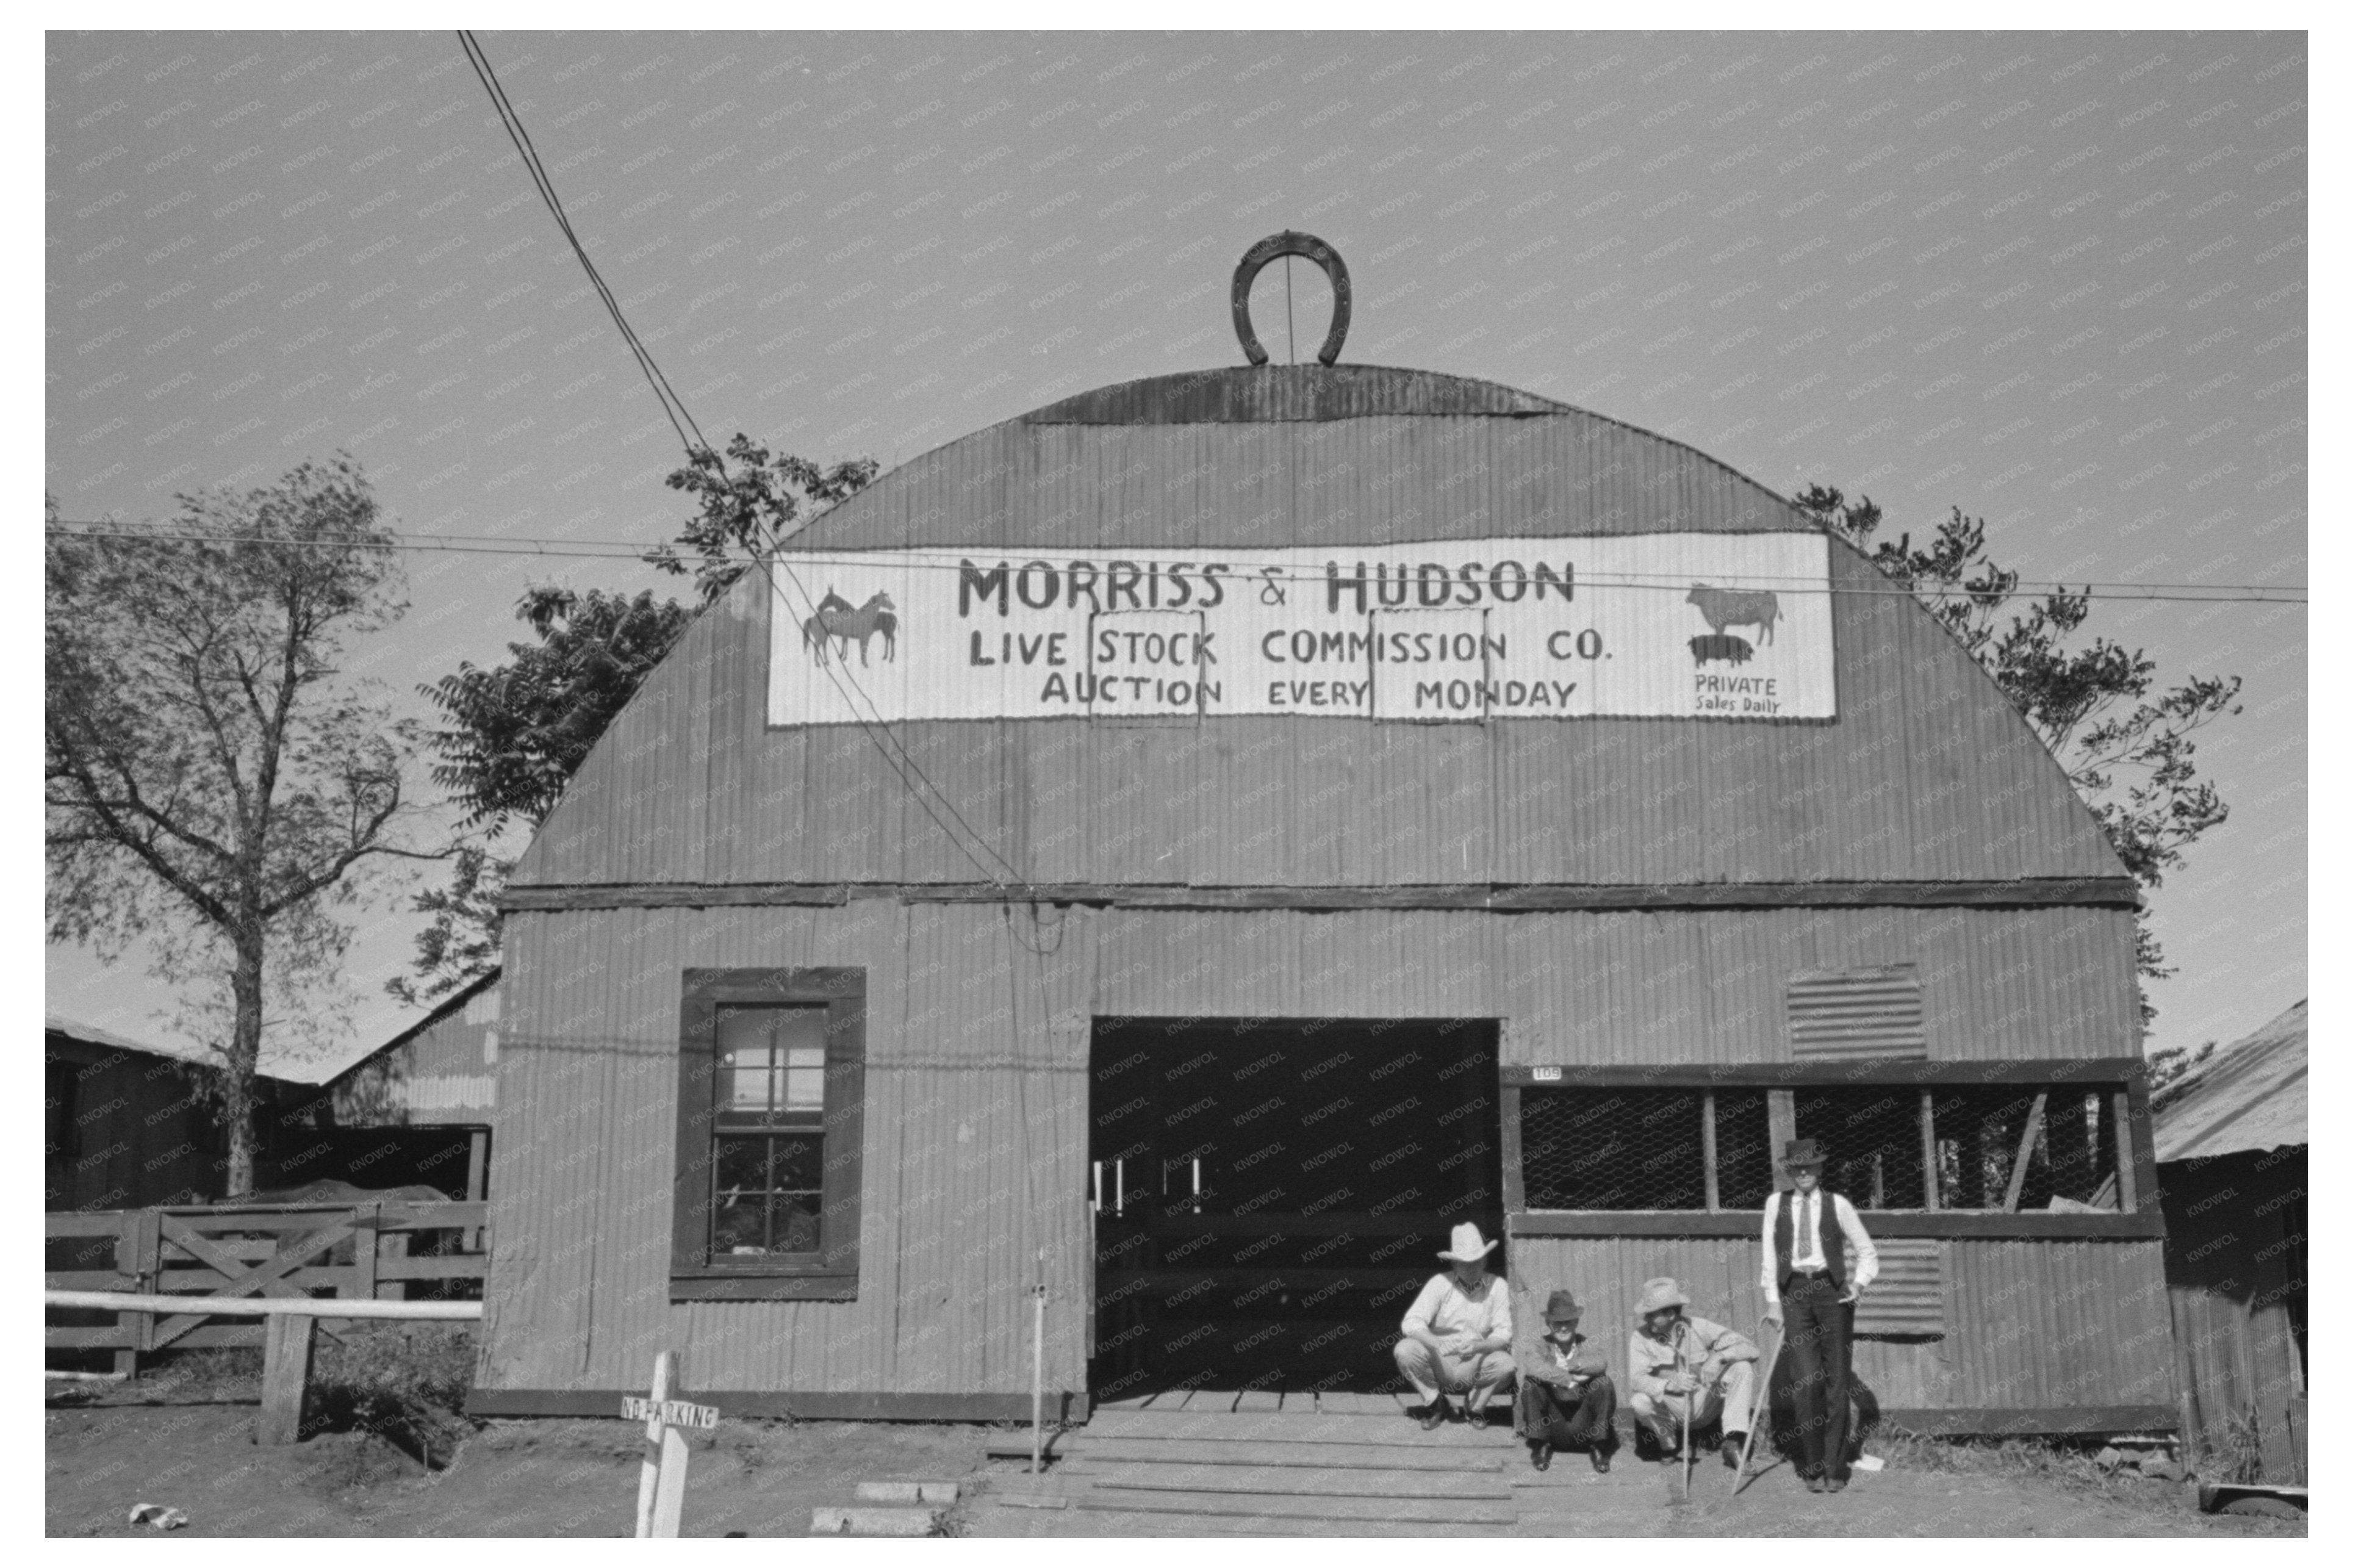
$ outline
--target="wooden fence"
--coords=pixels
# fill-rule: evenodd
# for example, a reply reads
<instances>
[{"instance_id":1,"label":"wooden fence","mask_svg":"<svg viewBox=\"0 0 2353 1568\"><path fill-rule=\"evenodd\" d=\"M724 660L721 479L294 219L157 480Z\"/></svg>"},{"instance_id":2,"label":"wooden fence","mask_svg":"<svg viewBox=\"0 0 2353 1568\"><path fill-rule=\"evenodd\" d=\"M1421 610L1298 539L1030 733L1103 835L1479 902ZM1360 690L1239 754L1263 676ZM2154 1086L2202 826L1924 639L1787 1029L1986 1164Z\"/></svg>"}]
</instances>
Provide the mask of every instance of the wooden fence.
<instances>
[{"instance_id":1,"label":"wooden fence","mask_svg":"<svg viewBox=\"0 0 2353 1568\"><path fill-rule=\"evenodd\" d=\"M47 1213L45 1288L227 1298L254 1297L406 1300L413 1287L484 1279L488 1255L481 1248L486 1203L386 1202L358 1204L164 1208ZM261 1345L266 1329L256 1321L214 1321L206 1313L100 1312L53 1308L45 1343L52 1351L112 1351L116 1371L136 1375L139 1357L164 1349ZM329 1316L320 1326L332 1334L350 1323ZM57 1323L60 1312L81 1321Z\"/></svg>"}]
</instances>

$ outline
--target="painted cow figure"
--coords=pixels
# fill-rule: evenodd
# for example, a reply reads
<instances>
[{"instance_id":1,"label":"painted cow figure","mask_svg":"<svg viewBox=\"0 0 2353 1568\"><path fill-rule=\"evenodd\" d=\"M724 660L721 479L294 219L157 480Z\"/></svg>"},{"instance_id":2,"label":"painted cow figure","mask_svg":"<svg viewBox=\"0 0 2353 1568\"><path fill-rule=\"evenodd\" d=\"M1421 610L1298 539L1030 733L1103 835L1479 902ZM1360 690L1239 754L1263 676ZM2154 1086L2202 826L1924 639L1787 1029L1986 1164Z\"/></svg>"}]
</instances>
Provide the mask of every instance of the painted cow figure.
<instances>
[{"instance_id":1,"label":"painted cow figure","mask_svg":"<svg viewBox=\"0 0 2353 1568\"><path fill-rule=\"evenodd\" d=\"M1777 594L1770 590L1732 590L1694 584L1685 602L1697 607L1713 631L1720 636L1733 626L1753 626L1758 629L1758 641L1770 644L1779 612Z\"/></svg>"}]
</instances>

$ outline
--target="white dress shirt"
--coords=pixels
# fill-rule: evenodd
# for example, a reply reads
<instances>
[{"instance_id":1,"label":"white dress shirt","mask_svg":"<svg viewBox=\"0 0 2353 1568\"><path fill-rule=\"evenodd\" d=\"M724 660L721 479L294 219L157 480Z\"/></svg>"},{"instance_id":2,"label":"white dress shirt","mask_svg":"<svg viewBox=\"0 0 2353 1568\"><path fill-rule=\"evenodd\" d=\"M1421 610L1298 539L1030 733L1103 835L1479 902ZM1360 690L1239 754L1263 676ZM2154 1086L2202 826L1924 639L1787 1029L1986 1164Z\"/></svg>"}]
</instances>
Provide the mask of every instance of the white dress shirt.
<instances>
[{"instance_id":1,"label":"white dress shirt","mask_svg":"<svg viewBox=\"0 0 2353 1568\"><path fill-rule=\"evenodd\" d=\"M1827 1194L1819 1187L1811 1193L1777 1192L1767 1197L1762 1225L1763 1268L1760 1284L1767 1301L1778 1305L1779 1269L1775 1239L1776 1223L1782 1202L1792 1203L1792 1267L1819 1267L1826 1266L1819 1243L1819 1206L1827 1197L1834 1202L1833 1214L1844 1236L1847 1248L1847 1289L1856 1292L1873 1284L1879 1269L1876 1249L1850 1202L1841 1195Z\"/></svg>"}]
</instances>

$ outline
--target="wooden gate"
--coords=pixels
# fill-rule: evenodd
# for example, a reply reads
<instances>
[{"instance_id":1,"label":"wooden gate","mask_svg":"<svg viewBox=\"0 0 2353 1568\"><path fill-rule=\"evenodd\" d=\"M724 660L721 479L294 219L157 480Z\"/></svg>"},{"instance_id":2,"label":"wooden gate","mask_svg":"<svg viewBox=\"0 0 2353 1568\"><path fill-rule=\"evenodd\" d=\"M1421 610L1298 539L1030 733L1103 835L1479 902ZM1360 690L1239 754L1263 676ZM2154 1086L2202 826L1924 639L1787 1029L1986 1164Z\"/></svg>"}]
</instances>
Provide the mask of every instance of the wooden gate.
<instances>
[{"instance_id":1,"label":"wooden gate","mask_svg":"<svg viewBox=\"0 0 2353 1568\"><path fill-rule=\"evenodd\" d=\"M414 1282L483 1279L488 1258L480 1245L488 1205L480 1202L373 1202L362 1204L180 1208L49 1213L46 1228L52 1266L45 1275L45 1287L200 1296L406 1299ZM212 1322L206 1314L120 1313L111 1325L89 1319L108 1315L76 1312L85 1321L47 1326L45 1341L49 1350L111 1350L118 1371L135 1374L139 1356L164 1349L262 1344L264 1327L256 1322ZM348 1321L324 1318L320 1326L333 1334ZM111 1250L111 1267L89 1267ZM418 1251L413 1244L429 1238L430 1251Z\"/></svg>"}]
</instances>

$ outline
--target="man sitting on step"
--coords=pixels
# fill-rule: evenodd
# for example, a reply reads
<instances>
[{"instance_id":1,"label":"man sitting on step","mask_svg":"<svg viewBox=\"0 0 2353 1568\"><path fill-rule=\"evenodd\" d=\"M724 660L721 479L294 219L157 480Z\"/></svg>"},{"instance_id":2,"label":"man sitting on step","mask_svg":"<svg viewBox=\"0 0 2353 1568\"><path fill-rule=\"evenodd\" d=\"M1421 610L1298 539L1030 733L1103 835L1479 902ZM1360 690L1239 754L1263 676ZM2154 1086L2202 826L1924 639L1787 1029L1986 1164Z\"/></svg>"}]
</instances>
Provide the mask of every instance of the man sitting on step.
<instances>
[{"instance_id":1,"label":"man sitting on step","mask_svg":"<svg viewBox=\"0 0 2353 1568\"><path fill-rule=\"evenodd\" d=\"M1421 1426L1434 1430L1447 1416L1446 1392L1462 1394L1468 1422L1474 1429L1485 1426L1484 1404L1514 1374L1513 1321L1507 1285L1487 1271L1485 1259L1499 1243L1483 1240L1475 1224L1455 1225L1450 1248L1437 1255L1453 1266L1428 1281L1404 1316L1395 1351L1397 1366L1422 1396Z\"/></svg>"},{"instance_id":2,"label":"man sitting on step","mask_svg":"<svg viewBox=\"0 0 2353 1568\"><path fill-rule=\"evenodd\" d=\"M1544 1309L1546 1331L1525 1349L1514 1351L1518 1384L1514 1413L1515 1431L1528 1443L1532 1466L1539 1472L1547 1468L1556 1446L1585 1447L1596 1472L1608 1473L1618 1440L1614 1424L1616 1396L1602 1353L1577 1331L1582 1312L1571 1293L1564 1289L1552 1292Z\"/></svg>"},{"instance_id":3,"label":"man sitting on step","mask_svg":"<svg viewBox=\"0 0 2353 1568\"><path fill-rule=\"evenodd\" d=\"M1727 1327L1687 1314L1688 1298L1671 1277L1646 1281L1636 1308L1641 1324L1630 1339L1630 1404L1641 1429L1656 1440L1662 1459L1679 1461L1694 1433L1721 1417L1721 1452L1726 1467L1736 1467L1751 1419L1758 1350L1751 1340Z\"/></svg>"}]
</instances>

